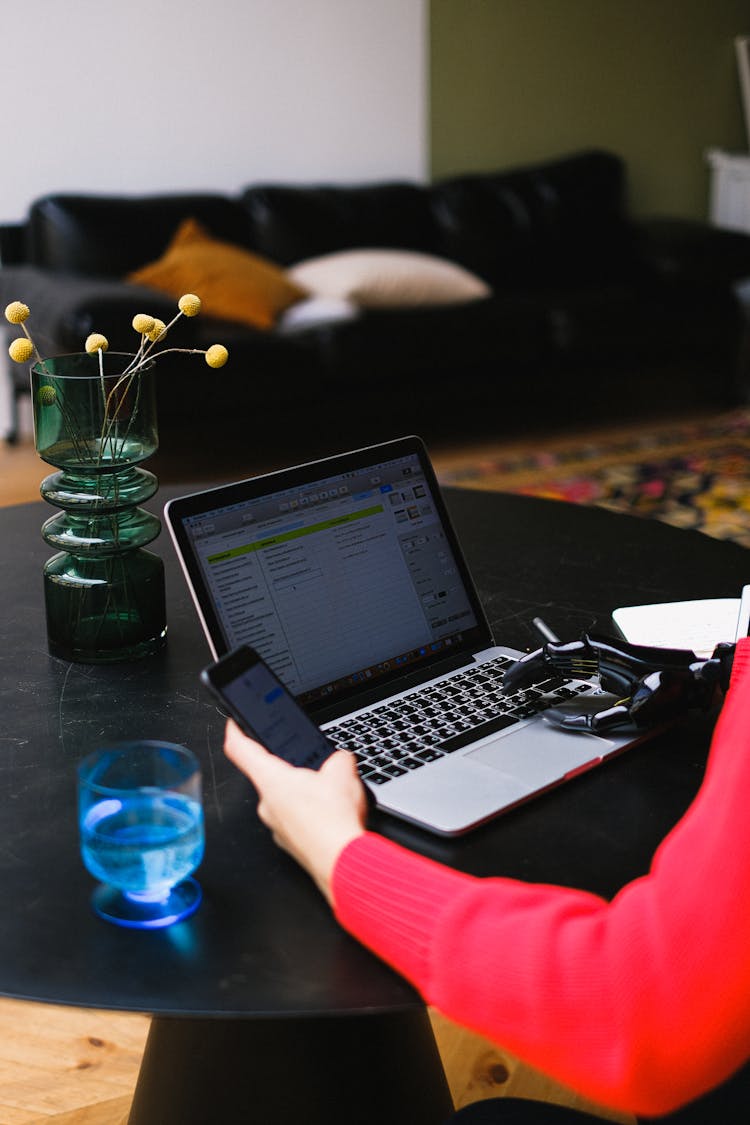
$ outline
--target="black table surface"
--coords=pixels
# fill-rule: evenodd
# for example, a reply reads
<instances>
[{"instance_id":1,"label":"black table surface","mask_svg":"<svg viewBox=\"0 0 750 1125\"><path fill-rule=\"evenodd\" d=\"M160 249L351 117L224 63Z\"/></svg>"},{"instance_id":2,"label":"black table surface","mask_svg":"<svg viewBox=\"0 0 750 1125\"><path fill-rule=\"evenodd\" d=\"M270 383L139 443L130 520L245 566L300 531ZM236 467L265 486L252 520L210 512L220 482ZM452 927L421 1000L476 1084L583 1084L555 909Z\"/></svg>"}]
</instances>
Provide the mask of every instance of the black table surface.
<instances>
[{"instance_id":1,"label":"black table surface","mask_svg":"<svg viewBox=\"0 0 750 1125\"><path fill-rule=\"evenodd\" d=\"M97 1007L204 1016L283 1016L394 1011L421 1003L410 987L339 928L307 876L275 846L254 813L255 798L249 783L224 759L222 748L224 721L197 678L210 656L166 531L153 546L166 565L169 639L163 654L138 662L98 666L66 663L47 653L41 570L49 551L38 532L50 509L38 502L0 511L2 564L0 674L2 725L0 732L0 993L16 997ZM651 521L544 500L473 491L445 490L448 504L498 642L526 650L539 644L530 620L538 613L566 640L592 628L611 631L610 612L619 605L692 598L736 596L750 576L750 553L741 547ZM711 730L710 716L678 727L459 839L445 840L377 813L372 827L432 857L477 875L498 874L579 887L607 896L647 869L653 850L688 805L701 781ZM83 867L77 844L75 763L101 743L137 737L184 743L196 752L203 767L207 846L199 876L205 899L195 917L163 931L133 932L103 923L88 907L93 881ZM188 485L161 489L157 501L194 490Z\"/></svg>"}]
</instances>

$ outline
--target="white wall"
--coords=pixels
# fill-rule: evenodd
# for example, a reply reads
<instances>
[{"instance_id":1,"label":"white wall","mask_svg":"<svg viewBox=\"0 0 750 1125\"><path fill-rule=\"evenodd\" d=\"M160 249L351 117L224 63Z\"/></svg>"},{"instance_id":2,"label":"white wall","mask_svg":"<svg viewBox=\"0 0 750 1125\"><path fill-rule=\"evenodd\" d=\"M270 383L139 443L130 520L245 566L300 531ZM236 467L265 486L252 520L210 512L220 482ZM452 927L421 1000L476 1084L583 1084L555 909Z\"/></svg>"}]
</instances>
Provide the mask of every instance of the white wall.
<instances>
[{"instance_id":1,"label":"white wall","mask_svg":"<svg viewBox=\"0 0 750 1125\"><path fill-rule=\"evenodd\" d=\"M426 0L208 0L129 0L121 5L104 0L0 0L3 51L0 63L0 104L3 108L0 221L21 219L32 199L52 191L137 192L204 189L233 190L263 179L360 181L388 177L423 178L427 172Z\"/></svg>"}]
</instances>

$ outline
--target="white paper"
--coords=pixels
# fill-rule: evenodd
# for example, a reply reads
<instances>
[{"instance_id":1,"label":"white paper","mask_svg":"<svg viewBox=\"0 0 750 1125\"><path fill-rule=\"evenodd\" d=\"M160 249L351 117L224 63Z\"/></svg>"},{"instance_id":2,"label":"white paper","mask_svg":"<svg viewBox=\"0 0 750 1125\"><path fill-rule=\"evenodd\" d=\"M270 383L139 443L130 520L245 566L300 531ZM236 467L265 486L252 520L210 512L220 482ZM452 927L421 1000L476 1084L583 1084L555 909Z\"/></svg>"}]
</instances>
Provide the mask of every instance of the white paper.
<instances>
[{"instance_id":1,"label":"white paper","mask_svg":"<svg viewBox=\"0 0 750 1125\"><path fill-rule=\"evenodd\" d=\"M710 656L718 642L734 642L737 631L740 606L740 598L720 598L641 605L617 608L611 615L625 639L633 643L666 648L688 649L703 657Z\"/></svg>"}]
</instances>

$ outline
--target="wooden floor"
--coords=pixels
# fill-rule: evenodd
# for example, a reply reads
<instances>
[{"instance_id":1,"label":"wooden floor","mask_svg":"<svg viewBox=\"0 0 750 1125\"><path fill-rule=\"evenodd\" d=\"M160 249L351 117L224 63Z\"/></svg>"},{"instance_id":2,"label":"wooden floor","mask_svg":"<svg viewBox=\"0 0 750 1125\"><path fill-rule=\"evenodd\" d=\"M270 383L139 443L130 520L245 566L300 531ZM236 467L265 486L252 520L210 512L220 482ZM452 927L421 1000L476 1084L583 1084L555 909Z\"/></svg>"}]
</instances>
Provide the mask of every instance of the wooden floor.
<instances>
[{"instance_id":1,"label":"wooden floor","mask_svg":"<svg viewBox=\"0 0 750 1125\"><path fill-rule=\"evenodd\" d=\"M62 1007L0 998L0 1125L126 1125L149 1024L147 1015ZM632 1117L604 1112L517 1061L485 1039L470 1034L431 1009L430 1013L440 1053L456 1108L487 1098L509 1095L548 1100L580 1108L618 1122L633 1122ZM356 1108L349 1119L356 1120Z\"/></svg>"},{"instance_id":2,"label":"wooden floor","mask_svg":"<svg viewBox=\"0 0 750 1125\"><path fill-rule=\"evenodd\" d=\"M44 465L36 454L33 443L29 438L11 446L0 439L0 506L26 502L40 499L39 486L41 481L46 474Z\"/></svg>"},{"instance_id":3,"label":"wooden floor","mask_svg":"<svg viewBox=\"0 0 750 1125\"><path fill-rule=\"evenodd\" d=\"M60 1007L0 998L0 1125L125 1125L148 1028L148 1016ZM525 1066L487 1040L470 1034L431 1010L434 1029L456 1108L486 1098L511 1094L574 1105L615 1121L632 1122L633 1118L600 1110ZM0 506L39 499L39 483L46 471L28 439L11 448L0 441Z\"/></svg>"}]
</instances>

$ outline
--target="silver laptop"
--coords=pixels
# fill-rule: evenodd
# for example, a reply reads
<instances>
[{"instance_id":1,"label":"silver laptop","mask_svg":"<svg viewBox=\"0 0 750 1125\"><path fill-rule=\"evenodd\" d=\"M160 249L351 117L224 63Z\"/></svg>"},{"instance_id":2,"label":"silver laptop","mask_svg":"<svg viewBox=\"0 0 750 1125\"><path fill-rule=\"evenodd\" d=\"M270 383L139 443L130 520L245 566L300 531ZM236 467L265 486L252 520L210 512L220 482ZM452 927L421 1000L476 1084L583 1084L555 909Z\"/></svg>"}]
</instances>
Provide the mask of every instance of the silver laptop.
<instances>
[{"instance_id":1,"label":"silver laptop","mask_svg":"<svg viewBox=\"0 0 750 1125\"><path fill-rule=\"evenodd\" d=\"M634 731L605 737L561 731L543 721L545 707L595 692L595 684L556 678L509 698L500 690L504 670L523 654L495 642L452 526L426 448L419 438L409 437L170 500L165 517L214 658L245 642L261 654L332 740L356 755L361 776L382 809L441 835L457 835L595 765L644 737Z\"/></svg>"}]
</instances>

